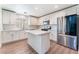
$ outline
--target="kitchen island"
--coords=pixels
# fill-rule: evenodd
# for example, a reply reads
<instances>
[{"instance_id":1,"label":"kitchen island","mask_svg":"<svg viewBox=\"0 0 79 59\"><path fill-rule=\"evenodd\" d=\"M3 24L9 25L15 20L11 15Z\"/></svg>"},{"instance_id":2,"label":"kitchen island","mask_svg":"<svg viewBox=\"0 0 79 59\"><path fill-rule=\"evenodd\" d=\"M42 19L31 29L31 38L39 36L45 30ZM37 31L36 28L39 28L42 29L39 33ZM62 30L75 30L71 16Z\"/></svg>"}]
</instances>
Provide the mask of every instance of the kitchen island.
<instances>
[{"instance_id":1,"label":"kitchen island","mask_svg":"<svg viewBox=\"0 0 79 59\"><path fill-rule=\"evenodd\" d=\"M25 31L28 32L28 43L37 53L41 54L45 53L49 50L50 46L50 45L49 32L47 31L36 30L33 30L29 31Z\"/></svg>"}]
</instances>

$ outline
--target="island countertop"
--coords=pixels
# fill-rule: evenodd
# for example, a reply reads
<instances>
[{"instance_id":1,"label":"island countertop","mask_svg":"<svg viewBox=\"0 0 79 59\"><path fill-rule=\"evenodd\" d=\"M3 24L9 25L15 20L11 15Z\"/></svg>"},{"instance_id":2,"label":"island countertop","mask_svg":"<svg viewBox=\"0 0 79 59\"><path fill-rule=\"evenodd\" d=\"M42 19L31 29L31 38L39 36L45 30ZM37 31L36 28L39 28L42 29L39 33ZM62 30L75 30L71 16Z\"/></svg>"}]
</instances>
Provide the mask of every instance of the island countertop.
<instances>
[{"instance_id":1,"label":"island countertop","mask_svg":"<svg viewBox=\"0 0 79 59\"><path fill-rule=\"evenodd\" d=\"M36 30L30 30L26 31L26 32L36 35L40 35L50 33L48 31Z\"/></svg>"}]
</instances>

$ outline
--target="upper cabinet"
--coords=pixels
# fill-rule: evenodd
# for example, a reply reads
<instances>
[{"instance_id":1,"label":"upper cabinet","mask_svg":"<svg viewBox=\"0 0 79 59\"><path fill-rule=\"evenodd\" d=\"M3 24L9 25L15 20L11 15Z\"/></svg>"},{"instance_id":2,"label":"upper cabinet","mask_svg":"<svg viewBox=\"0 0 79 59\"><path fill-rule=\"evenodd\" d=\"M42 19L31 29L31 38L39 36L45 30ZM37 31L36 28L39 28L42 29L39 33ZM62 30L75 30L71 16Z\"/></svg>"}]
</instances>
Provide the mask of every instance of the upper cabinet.
<instances>
[{"instance_id":1,"label":"upper cabinet","mask_svg":"<svg viewBox=\"0 0 79 59\"><path fill-rule=\"evenodd\" d=\"M13 12L8 11L4 10L2 10L2 16L3 24L15 24L16 18L16 14Z\"/></svg>"},{"instance_id":2,"label":"upper cabinet","mask_svg":"<svg viewBox=\"0 0 79 59\"><path fill-rule=\"evenodd\" d=\"M16 13L10 12L10 21L9 19L11 25L12 24L16 24L16 16L17 18Z\"/></svg>"},{"instance_id":3,"label":"upper cabinet","mask_svg":"<svg viewBox=\"0 0 79 59\"><path fill-rule=\"evenodd\" d=\"M30 17L30 25L38 25L38 19L34 17Z\"/></svg>"},{"instance_id":4,"label":"upper cabinet","mask_svg":"<svg viewBox=\"0 0 79 59\"><path fill-rule=\"evenodd\" d=\"M70 8L69 8L65 10L66 14L66 15L70 15L78 13L77 12L77 6L75 6Z\"/></svg>"},{"instance_id":5,"label":"upper cabinet","mask_svg":"<svg viewBox=\"0 0 79 59\"><path fill-rule=\"evenodd\" d=\"M57 19L56 16L57 18L56 14L51 14L50 17L50 24L57 24Z\"/></svg>"},{"instance_id":6,"label":"upper cabinet","mask_svg":"<svg viewBox=\"0 0 79 59\"><path fill-rule=\"evenodd\" d=\"M6 11L3 10L2 12L2 16L3 24L9 24L10 23L9 19L10 21L10 12Z\"/></svg>"},{"instance_id":7,"label":"upper cabinet","mask_svg":"<svg viewBox=\"0 0 79 59\"><path fill-rule=\"evenodd\" d=\"M44 21L43 17L42 17L38 19L39 23L37 24L42 25L43 25L43 19Z\"/></svg>"}]
</instances>

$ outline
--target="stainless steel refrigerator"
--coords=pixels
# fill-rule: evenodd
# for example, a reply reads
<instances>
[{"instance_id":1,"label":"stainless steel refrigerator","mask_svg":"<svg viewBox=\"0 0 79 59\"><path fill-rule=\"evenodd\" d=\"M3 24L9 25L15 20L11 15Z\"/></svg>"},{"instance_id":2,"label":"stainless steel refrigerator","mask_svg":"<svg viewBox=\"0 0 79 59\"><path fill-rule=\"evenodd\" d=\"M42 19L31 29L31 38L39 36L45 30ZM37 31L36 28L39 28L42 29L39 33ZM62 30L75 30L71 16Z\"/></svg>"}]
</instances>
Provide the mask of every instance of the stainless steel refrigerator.
<instances>
[{"instance_id":1,"label":"stainless steel refrigerator","mask_svg":"<svg viewBox=\"0 0 79 59\"><path fill-rule=\"evenodd\" d=\"M75 14L73 15L71 15L60 17L57 18L57 42L60 44L75 50L78 50L78 42L77 29L77 15Z\"/></svg>"}]
</instances>

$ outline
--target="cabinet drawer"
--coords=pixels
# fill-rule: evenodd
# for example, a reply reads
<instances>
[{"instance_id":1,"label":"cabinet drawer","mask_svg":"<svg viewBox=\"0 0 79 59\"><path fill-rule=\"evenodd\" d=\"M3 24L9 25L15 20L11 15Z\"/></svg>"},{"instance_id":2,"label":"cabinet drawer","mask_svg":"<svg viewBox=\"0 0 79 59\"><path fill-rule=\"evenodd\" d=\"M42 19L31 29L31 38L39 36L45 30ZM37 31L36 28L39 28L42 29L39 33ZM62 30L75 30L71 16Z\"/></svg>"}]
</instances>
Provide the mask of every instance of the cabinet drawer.
<instances>
[{"instance_id":1,"label":"cabinet drawer","mask_svg":"<svg viewBox=\"0 0 79 59\"><path fill-rule=\"evenodd\" d=\"M67 46L70 48L77 50L77 37L67 37Z\"/></svg>"},{"instance_id":2,"label":"cabinet drawer","mask_svg":"<svg viewBox=\"0 0 79 59\"><path fill-rule=\"evenodd\" d=\"M57 39L58 43L63 45L66 46L67 45L66 40L67 42L67 37L62 35L58 35Z\"/></svg>"}]
</instances>

